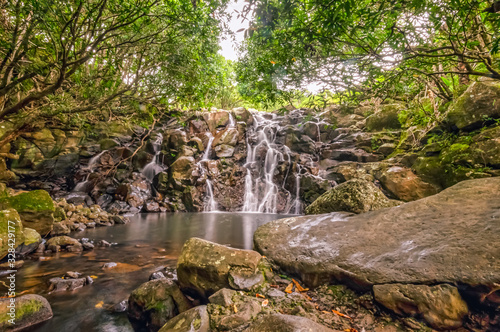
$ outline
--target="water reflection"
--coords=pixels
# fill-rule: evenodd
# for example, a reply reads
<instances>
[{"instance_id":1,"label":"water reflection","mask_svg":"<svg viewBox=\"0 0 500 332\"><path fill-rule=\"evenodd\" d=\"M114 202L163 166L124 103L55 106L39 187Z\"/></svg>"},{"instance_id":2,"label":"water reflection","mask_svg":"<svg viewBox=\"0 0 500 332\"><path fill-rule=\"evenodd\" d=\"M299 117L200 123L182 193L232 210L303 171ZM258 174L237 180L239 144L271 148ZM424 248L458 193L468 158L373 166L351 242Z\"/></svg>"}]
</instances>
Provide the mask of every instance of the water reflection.
<instances>
[{"instance_id":1,"label":"water reflection","mask_svg":"<svg viewBox=\"0 0 500 332\"><path fill-rule=\"evenodd\" d=\"M46 261L27 261L17 276L18 290L41 294L47 297L54 311L54 318L30 331L57 332L87 332L91 331L110 332L133 332L124 314L112 314L107 308L127 298L132 290L147 280L149 275L160 266L175 266L177 258L185 241L192 237L198 237L237 248L251 249L253 234L258 226L285 216L274 214L229 213L181 213L179 214L144 214L135 216L130 224L90 229L73 235L80 238L85 237L98 241L103 240L117 244L109 248L97 248L91 252L86 252L82 255L66 253L61 253ZM77 271L87 275L93 275L97 277L93 285L84 287L71 293L47 294L47 282L50 278L63 275L67 271ZM100 267L107 262L116 262L129 264L139 269L133 272L105 271ZM102 308L98 308L102 300Z\"/></svg>"}]
</instances>

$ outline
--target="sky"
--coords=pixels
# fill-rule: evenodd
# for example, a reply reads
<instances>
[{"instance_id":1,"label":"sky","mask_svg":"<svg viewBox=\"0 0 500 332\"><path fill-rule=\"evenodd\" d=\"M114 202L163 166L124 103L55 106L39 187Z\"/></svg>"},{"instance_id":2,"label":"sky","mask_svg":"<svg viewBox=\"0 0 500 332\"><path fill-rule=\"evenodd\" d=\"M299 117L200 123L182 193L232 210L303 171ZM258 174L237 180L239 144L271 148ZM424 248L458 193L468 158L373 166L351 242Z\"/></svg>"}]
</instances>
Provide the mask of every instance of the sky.
<instances>
[{"instance_id":1,"label":"sky","mask_svg":"<svg viewBox=\"0 0 500 332\"><path fill-rule=\"evenodd\" d=\"M226 11L231 17L229 24L230 29L235 33L235 40L233 41L229 36L225 36L225 39L221 39L220 44L221 48L220 52L225 58L233 61L237 59L237 48L236 46L242 42L244 38L244 31L236 33L236 31L242 28L248 28L248 21L241 23L241 18L237 19L238 14L235 10L241 12L245 4L245 0L238 0L230 2Z\"/></svg>"}]
</instances>

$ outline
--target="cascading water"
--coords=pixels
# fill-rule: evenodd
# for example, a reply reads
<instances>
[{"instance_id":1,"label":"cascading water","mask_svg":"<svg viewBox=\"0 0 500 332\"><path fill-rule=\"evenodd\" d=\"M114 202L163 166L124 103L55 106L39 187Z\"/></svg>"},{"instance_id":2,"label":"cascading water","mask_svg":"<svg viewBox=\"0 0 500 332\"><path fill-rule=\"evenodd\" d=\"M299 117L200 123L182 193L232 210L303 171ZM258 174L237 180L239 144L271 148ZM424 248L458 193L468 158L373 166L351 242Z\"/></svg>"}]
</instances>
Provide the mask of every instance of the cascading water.
<instances>
[{"instance_id":1,"label":"cascading water","mask_svg":"<svg viewBox=\"0 0 500 332\"><path fill-rule=\"evenodd\" d=\"M279 190L278 186L274 181L274 175L279 162L284 161L283 153L279 151L276 142L277 132L280 126L273 113L271 119L267 119L259 113L253 113L254 126L253 130L257 137L255 145L252 147L247 136L247 157L245 166L248 170L245 179L245 190L243 212L257 212L276 213ZM257 152L263 148L267 149L263 167L259 170L258 160L256 158ZM258 173L254 178L252 173Z\"/></svg>"},{"instance_id":2,"label":"cascading water","mask_svg":"<svg viewBox=\"0 0 500 332\"><path fill-rule=\"evenodd\" d=\"M90 159L88 164L87 167L86 167L81 170L86 171L87 171L84 181L77 183L75 187L72 191L75 192L80 192L85 191L85 190L90 184L89 177L90 175L94 170L100 160L101 156L108 150L104 150Z\"/></svg>"},{"instance_id":3,"label":"cascading water","mask_svg":"<svg viewBox=\"0 0 500 332\"><path fill-rule=\"evenodd\" d=\"M161 154L161 148L163 141L163 136L158 132L156 140L152 143L153 149L155 153L153 160L144 167L141 173L147 178L149 182L153 181L154 177L164 169L160 160Z\"/></svg>"},{"instance_id":4,"label":"cascading water","mask_svg":"<svg viewBox=\"0 0 500 332\"><path fill-rule=\"evenodd\" d=\"M208 140L207 146L201 159L197 164L202 176L206 177L206 192L205 196L206 202L204 209L205 212L213 212L217 211L217 202L215 201L212 181L208 177L208 171L205 165L210 161L210 155L213 141L215 137L209 132L207 132Z\"/></svg>"}]
</instances>

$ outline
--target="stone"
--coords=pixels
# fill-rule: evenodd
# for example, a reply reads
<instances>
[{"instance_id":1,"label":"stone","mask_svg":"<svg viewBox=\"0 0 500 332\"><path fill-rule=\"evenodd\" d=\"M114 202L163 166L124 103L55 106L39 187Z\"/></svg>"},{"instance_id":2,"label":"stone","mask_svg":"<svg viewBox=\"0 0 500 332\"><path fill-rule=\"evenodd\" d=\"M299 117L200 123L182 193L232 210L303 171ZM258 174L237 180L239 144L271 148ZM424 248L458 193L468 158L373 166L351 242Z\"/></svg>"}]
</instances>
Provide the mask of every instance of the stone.
<instances>
[{"instance_id":1,"label":"stone","mask_svg":"<svg viewBox=\"0 0 500 332\"><path fill-rule=\"evenodd\" d=\"M218 158L228 158L233 156L235 149L233 146L223 144L215 147L214 150Z\"/></svg>"},{"instance_id":2,"label":"stone","mask_svg":"<svg viewBox=\"0 0 500 332\"><path fill-rule=\"evenodd\" d=\"M72 291L78 289L86 285L87 281L86 282L86 278L78 278L74 279L72 278L66 279L60 278L56 277L58 278L51 278L49 281L49 292L50 292Z\"/></svg>"},{"instance_id":3,"label":"stone","mask_svg":"<svg viewBox=\"0 0 500 332\"><path fill-rule=\"evenodd\" d=\"M175 180L191 180L193 172L195 168L195 159L192 157L180 157L170 166L170 173L171 177Z\"/></svg>"},{"instance_id":4,"label":"stone","mask_svg":"<svg viewBox=\"0 0 500 332\"><path fill-rule=\"evenodd\" d=\"M207 306L201 305L184 312L175 317L167 322L158 332L185 332L187 331L192 332L207 332L211 331L210 327L210 323L209 316L207 312Z\"/></svg>"},{"instance_id":5,"label":"stone","mask_svg":"<svg viewBox=\"0 0 500 332\"><path fill-rule=\"evenodd\" d=\"M236 146L236 145L238 141L238 136L239 134L237 129L233 128L226 128L226 129L219 131L214 137L213 146L224 145L232 146L232 147Z\"/></svg>"},{"instance_id":6,"label":"stone","mask_svg":"<svg viewBox=\"0 0 500 332\"><path fill-rule=\"evenodd\" d=\"M343 183L331 189L322 195L306 208L306 214L320 214L340 211L358 213L376 210L396 205L397 204L390 200L373 183L359 179L354 179Z\"/></svg>"},{"instance_id":7,"label":"stone","mask_svg":"<svg viewBox=\"0 0 500 332\"><path fill-rule=\"evenodd\" d=\"M126 312L127 310L128 305L128 301L126 300L124 300L118 303L113 306L113 312L118 313Z\"/></svg>"},{"instance_id":8,"label":"stone","mask_svg":"<svg viewBox=\"0 0 500 332\"><path fill-rule=\"evenodd\" d=\"M203 113L203 117L208 126L209 130L214 134L216 129L219 127L226 126L229 122L229 113L226 111L218 111L216 112L207 112Z\"/></svg>"},{"instance_id":9,"label":"stone","mask_svg":"<svg viewBox=\"0 0 500 332\"><path fill-rule=\"evenodd\" d=\"M244 122L249 125L253 123L253 116L251 112L245 108L243 107L237 107L239 108L235 108L232 110L236 121L239 122Z\"/></svg>"},{"instance_id":10,"label":"stone","mask_svg":"<svg viewBox=\"0 0 500 332\"><path fill-rule=\"evenodd\" d=\"M130 296L128 302L128 309L127 314L131 322L140 326L146 327L151 331L157 331L171 319L178 315L190 309L191 307L190 303L182 293L176 283L168 279L157 279L146 282L133 291Z\"/></svg>"},{"instance_id":11,"label":"stone","mask_svg":"<svg viewBox=\"0 0 500 332\"><path fill-rule=\"evenodd\" d=\"M130 222L130 219L126 217L117 215L113 215L112 217L111 215L111 220L116 224L126 224Z\"/></svg>"},{"instance_id":12,"label":"stone","mask_svg":"<svg viewBox=\"0 0 500 332\"><path fill-rule=\"evenodd\" d=\"M48 249L57 252L57 247L65 249L69 251L82 251L83 247L81 243L77 240L73 238L66 236L58 236L49 239L46 244Z\"/></svg>"},{"instance_id":13,"label":"stone","mask_svg":"<svg viewBox=\"0 0 500 332\"><path fill-rule=\"evenodd\" d=\"M0 210L0 259L2 259L8 254L9 248L9 226L13 227L14 231L12 234L14 234L14 244L16 248L24 242L24 228L19 215L16 210L12 209L7 209L3 210Z\"/></svg>"},{"instance_id":14,"label":"stone","mask_svg":"<svg viewBox=\"0 0 500 332\"><path fill-rule=\"evenodd\" d=\"M23 232L24 236L24 240L22 244L16 248L16 254L20 256L25 256L32 252L36 250L42 242L42 238L40 234L36 231L33 229L28 228L24 228Z\"/></svg>"},{"instance_id":15,"label":"stone","mask_svg":"<svg viewBox=\"0 0 500 332\"><path fill-rule=\"evenodd\" d=\"M360 290L370 290L373 285L394 283L411 284L430 284L445 283L461 285L461 290L468 292L469 296L483 302L498 302L493 285L500 283L500 252L497 245L500 229L497 224L500 219L498 198L500 194L500 177L464 181L435 195L395 207L356 215L341 213L289 218L273 221L258 228L254 236L254 247L261 253L287 273L298 275L307 286L312 287L325 283L341 283Z\"/></svg>"},{"instance_id":16,"label":"stone","mask_svg":"<svg viewBox=\"0 0 500 332\"><path fill-rule=\"evenodd\" d=\"M419 177L413 173L411 169L397 166L393 166L383 171L380 175L377 176L377 177L384 189L391 193L396 199L404 201L411 201L420 199L435 194L439 192L439 187L430 183L424 181Z\"/></svg>"},{"instance_id":17,"label":"stone","mask_svg":"<svg viewBox=\"0 0 500 332\"><path fill-rule=\"evenodd\" d=\"M51 236L65 235L70 234L71 231L70 230L66 225L61 222L56 222L53 224L53 228L51 232L50 231Z\"/></svg>"},{"instance_id":18,"label":"stone","mask_svg":"<svg viewBox=\"0 0 500 332\"><path fill-rule=\"evenodd\" d=\"M462 95L454 101L449 108L445 118L445 121L450 128L466 131L471 131L482 127L485 123L494 119L500 118L500 104L495 101L500 100L500 84L494 81L473 82Z\"/></svg>"},{"instance_id":19,"label":"stone","mask_svg":"<svg viewBox=\"0 0 500 332\"><path fill-rule=\"evenodd\" d=\"M264 277L260 271L254 272L244 269L233 268L229 273L229 283L232 288L238 290L242 290L249 291L259 287L264 281Z\"/></svg>"},{"instance_id":20,"label":"stone","mask_svg":"<svg viewBox=\"0 0 500 332\"><path fill-rule=\"evenodd\" d=\"M240 273L245 270L252 274L256 273L261 259L261 255L255 251L247 250L235 249L197 238L191 238L184 244L177 266L177 272L180 286L193 292L203 298L207 298L217 291L223 288L231 288L230 281L230 271L237 269Z\"/></svg>"},{"instance_id":21,"label":"stone","mask_svg":"<svg viewBox=\"0 0 500 332\"><path fill-rule=\"evenodd\" d=\"M34 191L25 192L12 196L0 198L0 209L13 208L18 212L25 227L34 229L43 236L51 232L54 221L53 213L55 209L52 199L48 193L44 190L32 190Z\"/></svg>"},{"instance_id":22,"label":"stone","mask_svg":"<svg viewBox=\"0 0 500 332\"><path fill-rule=\"evenodd\" d=\"M230 289L224 288L223 288L210 296L208 299L210 303L219 305L225 307L227 307L233 304L232 298L236 293L236 291Z\"/></svg>"},{"instance_id":23,"label":"stone","mask_svg":"<svg viewBox=\"0 0 500 332\"><path fill-rule=\"evenodd\" d=\"M369 131L380 131L388 129L401 129L401 124L398 118L399 111L402 109L402 105L396 104L391 104L387 105L381 105L379 110L373 114L366 118L366 129Z\"/></svg>"},{"instance_id":24,"label":"stone","mask_svg":"<svg viewBox=\"0 0 500 332\"><path fill-rule=\"evenodd\" d=\"M1 298L0 301L0 321L0 330L5 331L20 331L48 320L53 317L52 309L48 301L43 296L33 294L29 294L15 297L15 312L10 316L10 308L8 307L11 303L11 298ZM14 327L7 321L12 318L16 319Z\"/></svg>"},{"instance_id":25,"label":"stone","mask_svg":"<svg viewBox=\"0 0 500 332\"><path fill-rule=\"evenodd\" d=\"M264 315L251 324L244 332L333 332L334 330L319 324L309 319L304 317L280 314L271 314L267 315Z\"/></svg>"},{"instance_id":26,"label":"stone","mask_svg":"<svg viewBox=\"0 0 500 332\"><path fill-rule=\"evenodd\" d=\"M468 307L466 303L462 298L456 287L446 284L433 286L421 285L387 284L385 285L375 285L373 289L375 300L385 306L385 307L399 315L406 315L422 317L432 327L439 330L450 330L459 328L462 324L463 319L468 313Z\"/></svg>"},{"instance_id":27,"label":"stone","mask_svg":"<svg viewBox=\"0 0 500 332\"><path fill-rule=\"evenodd\" d=\"M113 139L107 138L106 138L99 141L101 151L102 150L108 150L114 147L116 147L120 145L118 141Z\"/></svg>"}]
</instances>

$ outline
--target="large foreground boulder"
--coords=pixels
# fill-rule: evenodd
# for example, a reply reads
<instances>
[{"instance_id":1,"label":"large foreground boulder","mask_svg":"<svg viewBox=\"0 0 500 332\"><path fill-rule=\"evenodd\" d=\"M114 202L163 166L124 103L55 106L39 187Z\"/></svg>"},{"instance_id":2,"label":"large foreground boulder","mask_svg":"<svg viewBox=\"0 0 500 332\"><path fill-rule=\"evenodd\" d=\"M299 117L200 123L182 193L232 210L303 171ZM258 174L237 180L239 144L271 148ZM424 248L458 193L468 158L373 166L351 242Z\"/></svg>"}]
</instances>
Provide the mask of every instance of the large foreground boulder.
<instances>
[{"instance_id":1,"label":"large foreground boulder","mask_svg":"<svg viewBox=\"0 0 500 332\"><path fill-rule=\"evenodd\" d=\"M361 213L393 206L397 205L397 202L389 200L380 189L371 182L359 179L354 179L343 183L333 188L319 197L310 205L306 209L306 214L320 214L341 211L357 213Z\"/></svg>"},{"instance_id":2,"label":"large foreground boulder","mask_svg":"<svg viewBox=\"0 0 500 332\"><path fill-rule=\"evenodd\" d=\"M20 331L45 321L51 319L53 315L51 307L48 301L43 296L32 294L27 295L23 295L15 298L15 309L11 310L11 298L4 298L0 299L0 331ZM15 324L11 324L13 321Z\"/></svg>"},{"instance_id":3,"label":"large foreground boulder","mask_svg":"<svg viewBox=\"0 0 500 332\"><path fill-rule=\"evenodd\" d=\"M335 213L318 216L298 217L276 220L258 228L254 236L254 242L257 250L280 266L284 270L300 276L310 286L333 282L345 283L358 289L370 290L373 285L398 283L407 284L432 284L445 283L458 285L485 301L498 301L498 289L495 293L495 284L500 283L500 253L498 249L500 210L500 178L490 178L464 181L433 196L391 208L353 216L345 213Z\"/></svg>"},{"instance_id":4,"label":"large foreground boulder","mask_svg":"<svg viewBox=\"0 0 500 332\"><path fill-rule=\"evenodd\" d=\"M258 270L258 265L262 258L260 254L254 251L235 249L197 238L191 238L185 243L178 261L177 272L180 285L183 288L191 291L205 299L217 291L223 288L244 289L251 289L254 285L258 285L264 281L262 275Z\"/></svg>"},{"instance_id":5,"label":"large foreground boulder","mask_svg":"<svg viewBox=\"0 0 500 332\"><path fill-rule=\"evenodd\" d=\"M179 314L189 310L191 306L187 298L183 295L178 286L174 281L164 278L149 281L143 284L132 292L128 301L128 316L132 324L139 324L139 326L145 326L151 331L157 331L171 319Z\"/></svg>"},{"instance_id":6,"label":"large foreground boulder","mask_svg":"<svg viewBox=\"0 0 500 332\"><path fill-rule=\"evenodd\" d=\"M265 315L250 325L244 332L335 332L333 330L304 317L279 314L272 314L268 315Z\"/></svg>"},{"instance_id":7,"label":"large foreground boulder","mask_svg":"<svg viewBox=\"0 0 500 332\"><path fill-rule=\"evenodd\" d=\"M14 247L11 249L14 249L18 246L24 242L24 238L23 225L18 214L16 210L12 209L7 209L5 210L0 210L0 259L2 259L8 254L10 246L9 245L9 239L14 242ZM10 233L13 236L9 236Z\"/></svg>"},{"instance_id":8,"label":"large foreground boulder","mask_svg":"<svg viewBox=\"0 0 500 332\"><path fill-rule=\"evenodd\" d=\"M0 198L0 208L4 209L13 208L19 213L24 226L35 230L43 236L49 233L52 229L54 221L53 213L55 209L52 199L46 191L42 190L33 190L33 191L21 193L16 195Z\"/></svg>"}]
</instances>

